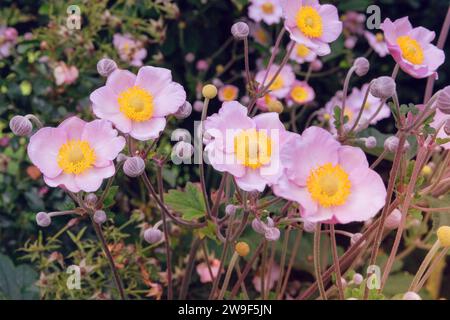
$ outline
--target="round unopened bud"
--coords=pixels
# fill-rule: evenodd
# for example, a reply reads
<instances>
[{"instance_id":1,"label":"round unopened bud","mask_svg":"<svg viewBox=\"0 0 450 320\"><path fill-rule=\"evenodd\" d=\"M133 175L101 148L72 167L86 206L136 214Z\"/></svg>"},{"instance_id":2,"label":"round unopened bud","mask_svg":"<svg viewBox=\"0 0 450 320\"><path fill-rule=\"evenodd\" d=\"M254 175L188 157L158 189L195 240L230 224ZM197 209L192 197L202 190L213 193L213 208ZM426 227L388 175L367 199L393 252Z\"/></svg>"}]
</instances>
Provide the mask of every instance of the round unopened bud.
<instances>
[{"instance_id":1,"label":"round unopened bud","mask_svg":"<svg viewBox=\"0 0 450 320\"><path fill-rule=\"evenodd\" d=\"M366 75L368 72L370 67L370 63L369 62L366 58L362 57L358 57L354 62L353 65L355 69L355 73L360 77Z\"/></svg>"},{"instance_id":2,"label":"round unopened bud","mask_svg":"<svg viewBox=\"0 0 450 320\"><path fill-rule=\"evenodd\" d=\"M267 105L268 111L271 112L282 113L283 111L283 105L280 101L276 100L271 100Z\"/></svg>"},{"instance_id":3,"label":"round unopened bud","mask_svg":"<svg viewBox=\"0 0 450 320\"><path fill-rule=\"evenodd\" d=\"M422 298L416 293L412 291L408 291L410 292L406 292L403 296L403 300L422 300Z\"/></svg>"},{"instance_id":4,"label":"round unopened bud","mask_svg":"<svg viewBox=\"0 0 450 320\"><path fill-rule=\"evenodd\" d=\"M269 241L277 241L280 237L280 231L278 228L274 227L269 227L268 229L267 227L264 233L264 237Z\"/></svg>"},{"instance_id":5,"label":"round unopened bud","mask_svg":"<svg viewBox=\"0 0 450 320\"><path fill-rule=\"evenodd\" d=\"M210 99L214 99L217 95L217 87L211 84L207 84L209 85L205 85L202 90L202 94L205 98Z\"/></svg>"},{"instance_id":6,"label":"round unopened bud","mask_svg":"<svg viewBox=\"0 0 450 320\"><path fill-rule=\"evenodd\" d=\"M144 172L145 168L145 164L144 160L140 157L136 156L132 157L129 157L129 158L125 160L123 167L124 172L127 176L132 177L136 177L140 175Z\"/></svg>"},{"instance_id":7,"label":"round unopened bud","mask_svg":"<svg viewBox=\"0 0 450 320\"><path fill-rule=\"evenodd\" d=\"M106 211L100 210L96 210L93 217L94 221L98 224L102 224L107 221L107 216L105 212Z\"/></svg>"},{"instance_id":8,"label":"round unopened bud","mask_svg":"<svg viewBox=\"0 0 450 320\"><path fill-rule=\"evenodd\" d=\"M361 239L363 235L360 233L356 233L351 236L350 241L351 245L353 245ZM360 244L363 245L365 241L364 241Z\"/></svg>"},{"instance_id":9,"label":"round unopened bud","mask_svg":"<svg viewBox=\"0 0 450 320\"><path fill-rule=\"evenodd\" d=\"M389 137L385 140L384 145L385 150L389 151L390 152L396 152L399 142L399 138L395 136L390 136L392 137ZM410 146L408 141L405 141L404 148L404 150L408 150Z\"/></svg>"},{"instance_id":10,"label":"round unopened bud","mask_svg":"<svg viewBox=\"0 0 450 320\"><path fill-rule=\"evenodd\" d=\"M433 171L432 166L431 166L427 164L426 166L425 164L421 171L422 175L426 176L424 177L429 177L432 173Z\"/></svg>"},{"instance_id":11,"label":"round unopened bud","mask_svg":"<svg viewBox=\"0 0 450 320\"><path fill-rule=\"evenodd\" d=\"M122 153L120 153L119 155L118 153L118 157L117 155L116 161L120 163L121 162L122 162L126 161L129 157L126 155Z\"/></svg>"},{"instance_id":12,"label":"round unopened bud","mask_svg":"<svg viewBox=\"0 0 450 320\"><path fill-rule=\"evenodd\" d=\"M359 285L363 282L364 279L362 275L358 273L355 273L353 276L352 281L353 279L354 284Z\"/></svg>"},{"instance_id":13,"label":"round unopened bud","mask_svg":"<svg viewBox=\"0 0 450 320\"><path fill-rule=\"evenodd\" d=\"M383 99L387 99L391 97L395 94L396 90L396 84L393 78L392 78L388 76L383 76L373 80L371 85L370 88L370 94L375 97L378 98Z\"/></svg>"},{"instance_id":14,"label":"round unopened bud","mask_svg":"<svg viewBox=\"0 0 450 320\"><path fill-rule=\"evenodd\" d=\"M436 105L438 109L442 112L446 114L450 114L450 86L446 86L445 88L440 91L439 90L438 96L436 101Z\"/></svg>"},{"instance_id":15,"label":"round unopened bud","mask_svg":"<svg viewBox=\"0 0 450 320\"><path fill-rule=\"evenodd\" d=\"M106 58L102 58L104 59L99 60L97 64L97 70L100 75L104 77L108 77L111 73L117 69L118 67L115 61L111 59Z\"/></svg>"},{"instance_id":16,"label":"round unopened bud","mask_svg":"<svg viewBox=\"0 0 450 320\"><path fill-rule=\"evenodd\" d=\"M40 212L36 214L36 220L37 224L41 227L48 227L51 223L51 217L47 214L49 213L44 212Z\"/></svg>"},{"instance_id":17,"label":"round unopened bud","mask_svg":"<svg viewBox=\"0 0 450 320\"><path fill-rule=\"evenodd\" d=\"M238 207L232 204L229 204L225 207L225 211L226 215L234 215L236 212L237 208Z\"/></svg>"},{"instance_id":18,"label":"round unopened bud","mask_svg":"<svg viewBox=\"0 0 450 320\"><path fill-rule=\"evenodd\" d=\"M144 231L144 237L145 241L151 244L153 244L157 243L161 241L163 237L163 234L159 229L155 228L150 228Z\"/></svg>"},{"instance_id":19,"label":"round unopened bud","mask_svg":"<svg viewBox=\"0 0 450 320\"><path fill-rule=\"evenodd\" d=\"M303 222L303 230L309 233L314 233L316 228L316 224L315 222L311 222L306 220L304 221Z\"/></svg>"},{"instance_id":20,"label":"round unopened bud","mask_svg":"<svg viewBox=\"0 0 450 320\"><path fill-rule=\"evenodd\" d=\"M94 206L97 202L98 201L98 197L94 193L90 193L86 195L85 200L86 204L90 206Z\"/></svg>"},{"instance_id":21,"label":"round unopened bud","mask_svg":"<svg viewBox=\"0 0 450 320\"><path fill-rule=\"evenodd\" d=\"M386 218L385 223L385 227L392 230L398 228L398 225L399 227L401 221L402 215L401 211L398 209L394 209Z\"/></svg>"},{"instance_id":22,"label":"round unopened bud","mask_svg":"<svg viewBox=\"0 0 450 320\"><path fill-rule=\"evenodd\" d=\"M444 132L448 135L450 135L450 120L447 120L445 123L444 128Z\"/></svg>"},{"instance_id":23,"label":"round unopened bud","mask_svg":"<svg viewBox=\"0 0 450 320\"><path fill-rule=\"evenodd\" d=\"M249 27L247 23L241 21L241 22L234 23L231 28L231 32L234 38L239 39L237 40L242 40L248 36L249 34Z\"/></svg>"},{"instance_id":24,"label":"round unopened bud","mask_svg":"<svg viewBox=\"0 0 450 320\"><path fill-rule=\"evenodd\" d=\"M191 135L188 130L179 128L179 129L174 130L171 135L171 140L174 141L182 141L189 142L191 139Z\"/></svg>"},{"instance_id":25,"label":"round unopened bud","mask_svg":"<svg viewBox=\"0 0 450 320\"><path fill-rule=\"evenodd\" d=\"M192 112L192 105L187 100L178 110L174 115L177 119L184 119L190 116Z\"/></svg>"},{"instance_id":26,"label":"round unopened bud","mask_svg":"<svg viewBox=\"0 0 450 320\"><path fill-rule=\"evenodd\" d=\"M190 159L194 152L194 148L193 147L190 143L184 141L180 141L174 145L173 150L173 155L183 160Z\"/></svg>"},{"instance_id":27,"label":"round unopened bud","mask_svg":"<svg viewBox=\"0 0 450 320\"><path fill-rule=\"evenodd\" d=\"M251 225L254 231L260 234L264 234L265 232L266 227L265 225L260 219L256 218L252 221Z\"/></svg>"},{"instance_id":28,"label":"round unopened bud","mask_svg":"<svg viewBox=\"0 0 450 320\"><path fill-rule=\"evenodd\" d=\"M239 242L235 245L235 250L238 255L242 257L244 257L248 255L250 251L250 249L249 245L245 242L241 242L243 241Z\"/></svg>"},{"instance_id":29,"label":"round unopened bud","mask_svg":"<svg viewBox=\"0 0 450 320\"><path fill-rule=\"evenodd\" d=\"M450 226L442 226L438 228L437 232L437 236L440 243L443 247L450 247Z\"/></svg>"},{"instance_id":30,"label":"round unopened bud","mask_svg":"<svg viewBox=\"0 0 450 320\"><path fill-rule=\"evenodd\" d=\"M375 137L374 136L370 136L366 138L365 137L364 143L366 148L371 149L375 148L377 145L377 141Z\"/></svg>"},{"instance_id":31,"label":"round unopened bud","mask_svg":"<svg viewBox=\"0 0 450 320\"><path fill-rule=\"evenodd\" d=\"M202 111L204 107L204 103L202 101L196 100L198 101L195 101L193 105L193 109L197 112L201 112Z\"/></svg>"},{"instance_id":32,"label":"round unopened bud","mask_svg":"<svg viewBox=\"0 0 450 320\"><path fill-rule=\"evenodd\" d=\"M31 122L28 118L24 116L16 115L10 120L9 125L10 128L13 133L18 136L27 136L31 134L33 127L33 126Z\"/></svg>"}]
</instances>

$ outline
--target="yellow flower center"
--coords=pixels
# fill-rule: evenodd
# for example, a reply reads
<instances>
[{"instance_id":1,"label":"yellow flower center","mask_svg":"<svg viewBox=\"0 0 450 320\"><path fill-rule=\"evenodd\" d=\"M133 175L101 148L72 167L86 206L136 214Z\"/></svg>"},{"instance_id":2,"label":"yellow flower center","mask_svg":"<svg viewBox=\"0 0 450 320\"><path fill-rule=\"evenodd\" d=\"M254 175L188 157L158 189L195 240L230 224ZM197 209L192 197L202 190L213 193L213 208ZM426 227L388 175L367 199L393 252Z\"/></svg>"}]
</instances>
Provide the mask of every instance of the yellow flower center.
<instances>
[{"instance_id":1,"label":"yellow flower center","mask_svg":"<svg viewBox=\"0 0 450 320\"><path fill-rule=\"evenodd\" d=\"M353 117L354 114L353 113L347 106L344 111L344 116L347 116L349 121L351 121Z\"/></svg>"},{"instance_id":2,"label":"yellow flower center","mask_svg":"<svg viewBox=\"0 0 450 320\"><path fill-rule=\"evenodd\" d=\"M369 110L370 109L372 105L368 102L366 102L363 107L365 110Z\"/></svg>"},{"instance_id":3,"label":"yellow flower center","mask_svg":"<svg viewBox=\"0 0 450 320\"><path fill-rule=\"evenodd\" d=\"M268 42L268 38L266 33L261 29L258 29L255 34L255 37L258 41L262 43L266 43Z\"/></svg>"},{"instance_id":4,"label":"yellow flower center","mask_svg":"<svg viewBox=\"0 0 450 320\"><path fill-rule=\"evenodd\" d=\"M295 86L291 91L290 96L291 94L291 97L295 102L300 103L304 102L308 97L308 92L304 87L300 86Z\"/></svg>"},{"instance_id":5,"label":"yellow flower center","mask_svg":"<svg viewBox=\"0 0 450 320\"><path fill-rule=\"evenodd\" d=\"M125 116L134 121L138 121L139 122L148 120L152 117L154 108L153 101L153 96L147 91L137 86L134 86L126 90L121 93L118 98L118 103L121 111Z\"/></svg>"},{"instance_id":6,"label":"yellow flower center","mask_svg":"<svg viewBox=\"0 0 450 320\"><path fill-rule=\"evenodd\" d=\"M269 163L271 158L272 150L272 141L267 135L264 131L258 131L255 129L249 129L244 131L243 131L234 138L234 150L238 161L245 166L255 169Z\"/></svg>"},{"instance_id":7,"label":"yellow flower center","mask_svg":"<svg viewBox=\"0 0 450 320\"><path fill-rule=\"evenodd\" d=\"M272 3L268 2L265 3L261 5L261 10L266 14L272 14L274 11L274 7Z\"/></svg>"},{"instance_id":8,"label":"yellow flower center","mask_svg":"<svg viewBox=\"0 0 450 320\"><path fill-rule=\"evenodd\" d=\"M284 84L283 77L282 79L281 75L278 75L273 82L269 88L269 90L273 91L278 90L282 88L283 88ZM269 80L269 82L271 81L273 80Z\"/></svg>"},{"instance_id":9,"label":"yellow flower center","mask_svg":"<svg viewBox=\"0 0 450 320\"><path fill-rule=\"evenodd\" d=\"M304 6L297 12L296 19L297 26L302 33L311 38L317 38L323 35L323 27L322 18L316 9L310 6Z\"/></svg>"},{"instance_id":10,"label":"yellow flower center","mask_svg":"<svg viewBox=\"0 0 450 320\"><path fill-rule=\"evenodd\" d=\"M230 87L228 86L223 88L223 93L222 91L223 99L226 101L230 101L235 100L237 96L236 91L237 90L233 87Z\"/></svg>"},{"instance_id":11,"label":"yellow flower center","mask_svg":"<svg viewBox=\"0 0 450 320\"><path fill-rule=\"evenodd\" d=\"M310 50L309 48L302 44L300 44L296 46L296 53L298 57L304 58L309 54Z\"/></svg>"},{"instance_id":12,"label":"yellow flower center","mask_svg":"<svg viewBox=\"0 0 450 320\"><path fill-rule=\"evenodd\" d=\"M401 50L403 58L408 61L415 65L422 64L424 60L424 55L423 50L420 44L414 39L408 36L401 36L397 38L397 43L399 46Z\"/></svg>"},{"instance_id":13,"label":"yellow flower center","mask_svg":"<svg viewBox=\"0 0 450 320\"><path fill-rule=\"evenodd\" d=\"M77 175L82 173L92 167L96 159L96 156L94 150L87 141L79 140L71 140L64 144L63 144L59 150L57 161L60 168L67 174L73 174Z\"/></svg>"},{"instance_id":14,"label":"yellow flower center","mask_svg":"<svg viewBox=\"0 0 450 320\"><path fill-rule=\"evenodd\" d=\"M350 193L351 185L348 175L340 165L334 165L330 163L327 163L311 171L307 181L307 188L313 200L318 202L323 207L339 206L345 204L346 201Z\"/></svg>"},{"instance_id":15,"label":"yellow flower center","mask_svg":"<svg viewBox=\"0 0 450 320\"><path fill-rule=\"evenodd\" d=\"M384 41L384 37L382 33L376 33L376 41L378 42L382 42Z\"/></svg>"}]
</instances>

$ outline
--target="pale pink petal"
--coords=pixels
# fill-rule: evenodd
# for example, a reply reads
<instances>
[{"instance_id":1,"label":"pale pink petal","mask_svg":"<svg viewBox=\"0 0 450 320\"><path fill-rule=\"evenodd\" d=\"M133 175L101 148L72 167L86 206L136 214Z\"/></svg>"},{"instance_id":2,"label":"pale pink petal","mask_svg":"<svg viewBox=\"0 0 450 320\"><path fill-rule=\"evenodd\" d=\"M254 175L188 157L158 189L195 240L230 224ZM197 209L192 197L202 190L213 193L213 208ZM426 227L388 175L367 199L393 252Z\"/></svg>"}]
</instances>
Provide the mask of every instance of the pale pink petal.
<instances>
[{"instance_id":1,"label":"pale pink petal","mask_svg":"<svg viewBox=\"0 0 450 320\"><path fill-rule=\"evenodd\" d=\"M156 138L158 137L161 131L163 131L166 125L166 118L153 118L147 121L139 122L132 122L132 129L129 134L135 139L143 141Z\"/></svg>"},{"instance_id":2,"label":"pale pink petal","mask_svg":"<svg viewBox=\"0 0 450 320\"><path fill-rule=\"evenodd\" d=\"M93 192L97 191L100 187L102 183L103 179L109 178L114 175L115 171L115 167L112 161L109 165L101 168L94 167L88 170L81 174L75 176L75 182L78 187L82 190L86 192Z\"/></svg>"},{"instance_id":3,"label":"pale pink petal","mask_svg":"<svg viewBox=\"0 0 450 320\"><path fill-rule=\"evenodd\" d=\"M90 94L90 99L93 105L93 109L97 116L102 118L106 114L116 114L120 112L119 108L118 99L118 95L114 93L110 87L104 86L97 89Z\"/></svg>"},{"instance_id":4,"label":"pale pink petal","mask_svg":"<svg viewBox=\"0 0 450 320\"><path fill-rule=\"evenodd\" d=\"M237 185L242 189L242 190L250 192L251 191L257 191L261 192L264 191L267 182L260 176L259 171L260 170L255 169L247 168L246 173L241 177L235 177Z\"/></svg>"},{"instance_id":5,"label":"pale pink petal","mask_svg":"<svg viewBox=\"0 0 450 320\"><path fill-rule=\"evenodd\" d=\"M221 149L216 147L215 141L210 142L205 148L205 153L210 163L215 170L222 172L228 172L236 177L241 177L245 174L246 170L245 165L239 164L234 154L232 153L224 153Z\"/></svg>"},{"instance_id":6,"label":"pale pink petal","mask_svg":"<svg viewBox=\"0 0 450 320\"><path fill-rule=\"evenodd\" d=\"M81 134L83 130L86 123L86 122L77 117L70 117L62 122L58 127L59 128L66 132L67 139L70 140L78 140L81 138Z\"/></svg>"},{"instance_id":7,"label":"pale pink petal","mask_svg":"<svg viewBox=\"0 0 450 320\"><path fill-rule=\"evenodd\" d=\"M37 131L30 139L27 149L28 155L33 164L46 176L53 178L59 175L62 171L57 162L58 153L62 145L67 141L67 137L63 129L46 127Z\"/></svg>"},{"instance_id":8,"label":"pale pink petal","mask_svg":"<svg viewBox=\"0 0 450 320\"><path fill-rule=\"evenodd\" d=\"M136 77L134 74L129 71L126 70L116 69L108 78L106 82L106 86L110 88L116 95L118 95L127 89L134 86L135 85Z\"/></svg>"},{"instance_id":9,"label":"pale pink petal","mask_svg":"<svg viewBox=\"0 0 450 320\"><path fill-rule=\"evenodd\" d=\"M138 72L136 80L135 85L149 91L153 95L155 95L164 89L168 85L172 82L172 77L171 72L169 69L150 66L145 66L140 68Z\"/></svg>"},{"instance_id":10,"label":"pale pink petal","mask_svg":"<svg viewBox=\"0 0 450 320\"><path fill-rule=\"evenodd\" d=\"M62 172L62 173L57 176L53 178L48 177L44 175L44 180L47 185L51 187L63 187L72 192L76 193L80 191L81 190L75 182L75 176L72 174L67 174Z\"/></svg>"},{"instance_id":11,"label":"pale pink petal","mask_svg":"<svg viewBox=\"0 0 450 320\"><path fill-rule=\"evenodd\" d=\"M177 83L173 82L168 84L158 92L154 94L154 112L153 117L159 117L166 116L174 113L178 111L179 107L185 103L186 99L186 93L183 87Z\"/></svg>"},{"instance_id":12,"label":"pale pink petal","mask_svg":"<svg viewBox=\"0 0 450 320\"><path fill-rule=\"evenodd\" d=\"M342 31L342 23L339 19L337 8L334 5L325 4L320 6L318 11L322 19L323 25L323 33L320 39L326 42L330 42L334 41L338 38Z\"/></svg>"},{"instance_id":13,"label":"pale pink petal","mask_svg":"<svg viewBox=\"0 0 450 320\"><path fill-rule=\"evenodd\" d=\"M123 149L125 145L125 138L118 135L117 131L112 128L111 122L104 120L94 120L94 121L87 123L82 134L81 139L89 142L90 146L94 149L96 157L95 166L102 166L109 165L110 160L114 160Z\"/></svg>"}]
</instances>

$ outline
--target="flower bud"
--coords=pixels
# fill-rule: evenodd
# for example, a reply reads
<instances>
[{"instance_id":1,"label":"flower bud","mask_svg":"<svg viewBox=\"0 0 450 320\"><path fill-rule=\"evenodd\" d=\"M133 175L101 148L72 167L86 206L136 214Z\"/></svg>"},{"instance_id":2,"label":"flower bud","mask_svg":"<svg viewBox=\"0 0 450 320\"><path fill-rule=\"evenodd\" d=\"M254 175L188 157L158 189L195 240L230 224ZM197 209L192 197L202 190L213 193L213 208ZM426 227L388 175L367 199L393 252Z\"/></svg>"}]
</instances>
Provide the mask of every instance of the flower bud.
<instances>
[{"instance_id":1,"label":"flower bud","mask_svg":"<svg viewBox=\"0 0 450 320\"><path fill-rule=\"evenodd\" d=\"M355 73L360 77L366 75L368 72L370 67L370 63L369 62L366 58L362 57L358 57L354 62L353 65L355 69Z\"/></svg>"},{"instance_id":2,"label":"flower bud","mask_svg":"<svg viewBox=\"0 0 450 320\"><path fill-rule=\"evenodd\" d=\"M440 243L443 247L450 247L450 226L442 226L438 228L437 232L437 236Z\"/></svg>"},{"instance_id":3,"label":"flower bud","mask_svg":"<svg viewBox=\"0 0 450 320\"><path fill-rule=\"evenodd\" d=\"M178 110L174 115L177 119L184 119L190 116L192 112L192 105L187 100Z\"/></svg>"},{"instance_id":4,"label":"flower bud","mask_svg":"<svg viewBox=\"0 0 450 320\"><path fill-rule=\"evenodd\" d=\"M155 228L150 228L146 230L145 229L144 236L145 241L151 244L154 244L160 242L163 238L163 234L159 229Z\"/></svg>"},{"instance_id":5,"label":"flower bud","mask_svg":"<svg viewBox=\"0 0 450 320\"><path fill-rule=\"evenodd\" d=\"M444 132L448 135L450 135L450 120L447 120L445 123L444 128Z\"/></svg>"},{"instance_id":6,"label":"flower bud","mask_svg":"<svg viewBox=\"0 0 450 320\"><path fill-rule=\"evenodd\" d=\"M280 231L278 228L274 227L269 227L268 229L267 227L264 233L264 237L269 241L276 241L279 239L280 235Z\"/></svg>"},{"instance_id":7,"label":"flower bud","mask_svg":"<svg viewBox=\"0 0 450 320\"><path fill-rule=\"evenodd\" d=\"M312 71L316 71L315 72L319 71L323 68L323 64L321 60L320 59L316 59L311 62L311 67Z\"/></svg>"},{"instance_id":8,"label":"flower bud","mask_svg":"<svg viewBox=\"0 0 450 320\"><path fill-rule=\"evenodd\" d=\"M309 233L314 233L316 228L316 223L314 222L312 222L305 220L303 222L303 230Z\"/></svg>"},{"instance_id":9,"label":"flower bud","mask_svg":"<svg viewBox=\"0 0 450 320\"><path fill-rule=\"evenodd\" d=\"M428 177L432 174L433 170L432 166L431 166L427 164L426 166L425 164L421 171L421 174L426 177Z\"/></svg>"},{"instance_id":10,"label":"flower bud","mask_svg":"<svg viewBox=\"0 0 450 320\"><path fill-rule=\"evenodd\" d=\"M450 86L447 86L443 89L439 91L436 102L436 107L442 112L446 114L450 114Z\"/></svg>"},{"instance_id":11,"label":"flower bud","mask_svg":"<svg viewBox=\"0 0 450 320\"><path fill-rule=\"evenodd\" d=\"M96 210L93 217L94 221L98 224L102 224L107 221L107 216L105 212L106 211L100 210Z\"/></svg>"},{"instance_id":12,"label":"flower bud","mask_svg":"<svg viewBox=\"0 0 450 320\"><path fill-rule=\"evenodd\" d=\"M365 137L364 143L366 148L371 149L375 148L377 145L377 141L375 137L371 136L370 136L366 138Z\"/></svg>"},{"instance_id":13,"label":"flower bud","mask_svg":"<svg viewBox=\"0 0 450 320\"><path fill-rule=\"evenodd\" d=\"M189 143L184 141L178 141L174 146L172 152L172 154L182 160L186 160L191 158L193 154L194 150L193 146Z\"/></svg>"},{"instance_id":14,"label":"flower bud","mask_svg":"<svg viewBox=\"0 0 450 320\"><path fill-rule=\"evenodd\" d=\"M9 125L10 128L13 133L18 136L27 136L31 134L33 127L33 126L31 122L28 118L24 116L16 115L10 120Z\"/></svg>"},{"instance_id":15,"label":"flower bud","mask_svg":"<svg viewBox=\"0 0 450 320\"><path fill-rule=\"evenodd\" d=\"M271 112L282 113L283 111L283 105L280 101L276 100L271 100L267 105L268 111Z\"/></svg>"},{"instance_id":16,"label":"flower bud","mask_svg":"<svg viewBox=\"0 0 450 320\"><path fill-rule=\"evenodd\" d=\"M234 23L231 28L231 32L234 38L238 40L242 40L245 38L249 35L249 27L247 23L241 21L241 22Z\"/></svg>"},{"instance_id":17,"label":"flower bud","mask_svg":"<svg viewBox=\"0 0 450 320\"><path fill-rule=\"evenodd\" d=\"M90 193L86 195L85 199L85 203L90 206L95 206L98 200L98 198L95 193Z\"/></svg>"},{"instance_id":18,"label":"flower bud","mask_svg":"<svg viewBox=\"0 0 450 320\"><path fill-rule=\"evenodd\" d=\"M416 293L412 291L408 291L410 292L406 292L403 296L403 300L422 300L422 298Z\"/></svg>"},{"instance_id":19,"label":"flower bud","mask_svg":"<svg viewBox=\"0 0 450 320\"><path fill-rule=\"evenodd\" d=\"M254 231L260 234L264 234L265 232L266 227L265 225L260 219L256 218L252 221L251 225Z\"/></svg>"},{"instance_id":20,"label":"flower bud","mask_svg":"<svg viewBox=\"0 0 450 320\"><path fill-rule=\"evenodd\" d=\"M145 168L145 164L144 160L140 157L136 156L132 157L129 157L129 158L125 160L123 167L124 172L127 176L132 177L136 177L140 175L144 172Z\"/></svg>"},{"instance_id":21,"label":"flower bud","mask_svg":"<svg viewBox=\"0 0 450 320\"><path fill-rule=\"evenodd\" d=\"M383 76L373 80L371 85L370 88L370 94L375 97L378 98L383 99L387 99L391 97L395 94L396 90L396 84L393 78L387 76Z\"/></svg>"},{"instance_id":22,"label":"flower bud","mask_svg":"<svg viewBox=\"0 0 450 320\"><path fill-rule=\"evenodd\" d=\"M189 142L191 139L191 135L188 130L184 129L176 129L172 132L171 136L171 140L174 141L182 141Z\"/></svg>"},{"instance_id":23,"label":"flower bud","mask_svg":"<svg viewBox=\"0 0 450 320\"><path fill-rule=\"evenodd\" d=\"M385 227L392 230L398 228L399 225L402 217L402 214L400 210L398 209L394 209L386 218L385 223Z\"/></svg>"},{"instance_id":24,"label":"flower bud","mask_svg":"<svg viewBox=\"0 0 450 320\"><path fill-rule=\"evenodd\" d=\"M190 52L186 54L185 57L185 61L189 63L190 63L194 62L195 58L195 55L191 52Z\"/></svg>"},{"instance_id":25,"label":"flower bud","mask_svg":"<svg viewBox=\"0 0 450 320\"><path fill-rule=\"evenodd\" d=\"M238 242L235 246L235 250L238 255L242 257L244 257L248 255L250 251L250 249L249 245L245 242Z\"/></svg>"},{"instance_id":26,"label":"flower bud","mask_svg":"<svg viewBox=\"0 0 450 320\"><path fill-rule=\"evenodd\" d=\"M49 213L44 212L40 212L36 214L36 220L37 224L41 227L48 227L51 223L51 217L47 214Z\"/></svg>"},{"instance_id":27,"label":"flower bud","mask_svg":"<svg viewBox=\"0 0 450 320\"><path fill-rule=\"evenodd\" d=\"M392 137L389 137L385 140L384 145L385 150L389 151L394 153L397 150L399 142L399 138L395 136L390 136ZM408 150L410 145L408 141L405 141L404 148L404 150Z\"/></svg>"},{"instance_id":28,"label":"flower bud","mask_svg":"<svg viewBox=\"0 0 450 320\"><path fill-rule=\"evenodd\" d=\"M359 285L363 282L364 279L362 275L358 273L355 273L353 276L352 281L353 279L354 284Z\"/></svg>"},{"instance_id":29,"label":"flower bud","mask_svg":"<svg viewBox=\"0 0 450 320\"><path fill-rule=\"evenodd\" d=\"M111 59L106 58L102 58L104 59L99 60L97 64L97 70L100 75L104 77L108 77L111 73L117 69L118 67L115 61Z\"/></svg>"},{"instance_id":30,"label":"flower bud","mask_svg":"<svg viewBox=\"0 0 450 320\"><path fill-rule=\"evenodd\" d=\"M226 215L234 215L236 212L237 208L238 207L232 204L229 204L225 207L225 211Z\"/></svg>"},{"instance_id":31,"label":"flower bud","mask_svg":"<svg viewBox=\"0 0 450 320\"><path fill-rule=\"evenodd\" d=\"M202 90L202 94L205 98L209 99L213 99L216 97L217 93L217 87L211 84L207 84L209 85L205 85Z\"/></svg>"},{"instance_id":32,"label":"flower bud","mask_svg":"<svg viewBox=\"0 0 450 320\"><path fill-rule=\"evenodd\" d=\"M203 110L204 106L203 102L198 100L196 101L195 101L193 105L193 109L197 112L201 112Z\"/></svg>"},{"instance_id":33,"label":"flower bud","mask_svg":"<svg viewBox=\"0 0 450 320\"><path fill-rule=\"evenodd\" d=\"M350 241L351 245L353 245L361 239L363 235L360 233L356 233L351 236ZM360 244L362 245L366 242L364 241Z\"/></svg>"}]
</instances>

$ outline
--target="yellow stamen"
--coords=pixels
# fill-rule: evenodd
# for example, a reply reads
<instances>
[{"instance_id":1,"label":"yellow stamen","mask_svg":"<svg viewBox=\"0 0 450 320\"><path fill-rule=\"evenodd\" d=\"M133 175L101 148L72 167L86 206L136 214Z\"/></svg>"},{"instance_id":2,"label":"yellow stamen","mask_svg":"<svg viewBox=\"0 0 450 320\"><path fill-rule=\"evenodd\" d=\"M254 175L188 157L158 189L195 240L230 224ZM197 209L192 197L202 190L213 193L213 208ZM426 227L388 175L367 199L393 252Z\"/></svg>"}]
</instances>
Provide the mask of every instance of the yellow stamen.
<instances>
[{"instance_id":1,"label":"yellow stamen","mask_svg":"<svg viewBox=\"0 0 450 320\"><path fill-rule=\"evenodd\" d=\"M424 59L424 55L423 50L420 44L414 39L409 36L401 36L397 38L397 43L399 46L401 50L403 58L413 64L418 65L423 63Z\"/></svg>"},{"instance_id":2,"label":"yellow stamen","mask_svg":"<svg viewBox=\"0 0 450 320\"><path fill-rule=\"evenodd\" d=\"M134 86L126 90L121 93L118 98L118 103L121 111L125 116L134 121L138 121L139 122L148 120L152 117L154 109L153 100L153 96L147 91L137 86Z\"/></svg>"},{"instance_id":3,"label":"yellow stamen","mask_svg":"<svg viewBox=\"0 0 450 320\"><path fill-rule=\"evenodd\" d=\"M292 89L290 94L292 99L297 103L301 103L307 100L309 95L308 96L308 92L304 87L297 85L299 86L296 86Z\"/></svg>"},{"instance_id":4,"label":"yellow stamen","mask_svg":"<svg viewBox=\"0 0 450 320\"><path fill-rule=\"evenodd\" d=\"M87 141L79 140L71 140L64 144L63 144L59 150L57 161L59 166L63 171L64 173L77 175L82 173L92 167L96 159L96 156L94 150Z\"/></svg>"},{"instance_id":5,"label":"yellow stamen","mask_svg":"<svg viewBox=\"0 0 450 320\"><path fill-rule=\"evenodd\" d=\"M376 41L379 42L383 42L384 40L384 35L381 33L377 33L376 36Z\"/></svg>"},{"instance_id":6,"label":"yellow stamen","mask_svg":"<svg viewBox=\"0 0 450 320\"><path fill-rule=\"evenodd\" d=\"M345 204L346 201L351 192L351 184L347 172L339 165L334 165L331 163L327 163L315 169L311 170L310 174L307 180L307 189L313 200L319 203L323 207L339 206Z\"/></svg>"},{"instance_id":7,"label":"yellow stamen","mask_svg":"<svg viewBox=\"0 0 450 320\"><path fill-rule=\"evenodd\" d=\"M234 150L238 161L245 166L255 169L269 163L271 158L272 148L272 141L267 135L264 131L258 131L255 129L250 129L243 131L235 137L234 142Z\"/></svg>"},{"instance_id":8,"label":"yellow stamen","mask_svg":"<svg viewBox=\"0 0 450 320\"><path fill-rule=\"evenodd\" d=\"M269 88L269 90L273 91L281 89L284 85L284 81L280 74L278 75L273 82ZM269 82L271 81L270 79Z\"/></svg>"},{"instance_id":9,"label":"yellow stamen","mask_svg":"<svg viewBox=\"0 0 450 320\"><path fill-rule=\"evenodd\" d=\"M304 58L309 54L310 50L309 48L302 44L298 44L296 47L296 53L298 57Z\"/></svg>"},{"instance_id":10,"label":"yellow stamen","mask_svg":"<svg viewBox=\"0 0 450 320\"><path fill-rule=\"evenodd\" d=\"M297 12L296 19L296 23L301 32L308 37L313 38L317 38L323 35L323 25L322 18L316 9L310 6L304 6Z\"/></svg>"},{"instance_id":11,"label":"yellow stamen","mask_svg":"<svg viewBox=\"0 0 450 320\"><path fill-rule=\"evenodd\" d=\"M272 3L268 2L267 2L262 5L261 6L262 11L266 14L273 14L274 10L274 7Z\"/></svg>"}]
</instances>

